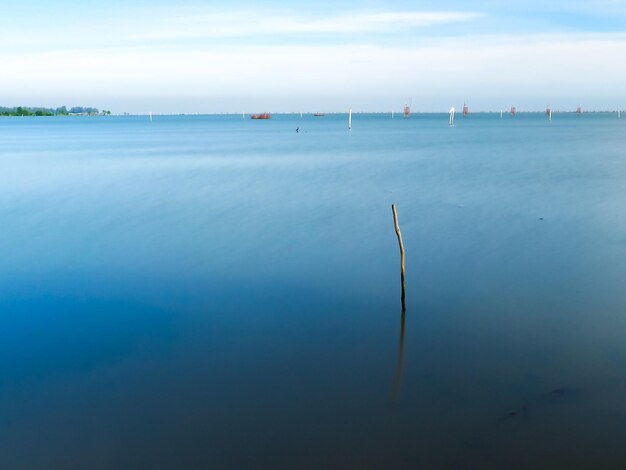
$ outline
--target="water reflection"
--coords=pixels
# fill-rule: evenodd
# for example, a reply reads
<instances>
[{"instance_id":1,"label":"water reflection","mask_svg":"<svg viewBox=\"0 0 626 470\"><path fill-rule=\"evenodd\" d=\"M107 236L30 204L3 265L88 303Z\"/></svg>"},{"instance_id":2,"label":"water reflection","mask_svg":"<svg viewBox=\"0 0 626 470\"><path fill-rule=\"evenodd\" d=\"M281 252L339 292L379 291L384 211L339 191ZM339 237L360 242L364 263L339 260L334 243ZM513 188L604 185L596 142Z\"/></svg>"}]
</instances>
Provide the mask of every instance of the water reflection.
<instances>
[{"instance_id":1,"label":"water reflection","mask_svg":"<svg viewBox=\"0 0 626 470\"><path fill-rule=\"evenodd\" d=\"M392 402L397 402L400 395L404 372L404 359L405 353L404 349L405 339L405 328L406 310L403 302L403 306L401 314L400 333L398 353L395 377L392 394Z\"/></svg>"}]
</instances>

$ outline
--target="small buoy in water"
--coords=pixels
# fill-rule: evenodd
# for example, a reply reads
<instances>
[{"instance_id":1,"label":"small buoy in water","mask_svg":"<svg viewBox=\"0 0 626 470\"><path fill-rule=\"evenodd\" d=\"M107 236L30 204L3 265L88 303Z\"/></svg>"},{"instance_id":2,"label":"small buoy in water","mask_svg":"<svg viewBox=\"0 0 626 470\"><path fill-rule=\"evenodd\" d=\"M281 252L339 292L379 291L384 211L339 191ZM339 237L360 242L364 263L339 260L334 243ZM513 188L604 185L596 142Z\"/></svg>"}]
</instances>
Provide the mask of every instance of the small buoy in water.
<instances>
[{"instance_id":1,"label":"small buoy in water","mask_svg":"<svg viewBox=\"0 0 626 470\"><path fill-rule=\"evenodd\" d=\"M543 221L544 219L545 218L541 217L538 219Z\"/></svg>"},{"instance_id":2,"label":"small buoy in water","mask_svg":"<svg viewBox=\"0 0 626 470\"><path fill-rule=\"evenodd\" d=\"M297 133L299 133L299 127L297 127L296 130Z\"/></svg>"}]
</instances>

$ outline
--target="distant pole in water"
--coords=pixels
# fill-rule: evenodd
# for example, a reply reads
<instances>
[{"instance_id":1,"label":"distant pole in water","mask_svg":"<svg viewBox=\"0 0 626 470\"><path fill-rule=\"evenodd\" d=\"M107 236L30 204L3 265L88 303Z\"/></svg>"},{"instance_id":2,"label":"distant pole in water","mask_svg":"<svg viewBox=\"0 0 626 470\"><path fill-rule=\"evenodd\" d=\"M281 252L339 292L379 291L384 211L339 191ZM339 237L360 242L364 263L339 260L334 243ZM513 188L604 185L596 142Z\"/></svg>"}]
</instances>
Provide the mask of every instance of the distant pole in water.
<instances>
[{"instance_id":1,"label":"distant pole in water","mask_svg":"<svg viewBox=\"0 0 626 470\"><path fill-rule=\"evenodd\" d=\"M246 120L245 119L245 112L242 112L242 119Z\"/></svg>"},{"instance_id":2,"label":"distant pole in water","mask_svg":"<svg viewBox=\"0 0 626 470\"><path fill-rule=\"evenodd\" d=\"M500 114L500 118L503 119L503 110L501 110Z\"/></svg>"},{"instance_id":3,"label":"distant pole in water","mask_svg":"<svg viewBox=\"0 0 626 470\"><path fill-rule=\"evenodd\" d=\"M348 127L350 131L352 127L352 109L350 109L349 112Z\"/></svg>"},{"instance_id":4,"label":"distant pole in water","mask_svg":"<svg viewBox=\"0 0 626 470\"><path fill-rule=\"evenodd\" d=\"M454 125L455 109L455 107L452 107L449 112L449 125L452 126Z\"/></svg>"},{"instance_id":5,"label":"distant pole in water","mask_svg":"<svg viewBox=\"0 0 626 470\"><path fill-rule=\"evenodd\" d=\"M153 119L152 112L149 113L149 118L150 122L153 122Z\"/></svg>"},{"instance_id":6,"label":"distant pole in water","mask_svg":"<svg viewBox=\"0 0 626 470\"><path fill-rule=\"evenodd\" d=\"M617 113L618 115L618 119L621 119L621 112L619 109Z\"/></svg>"},{"instance_id":7,"label":"distant pole in water","mask_svg":"<svg viewBox=\"0 0 626 470\"><path fill-rule=\"evenodd\" d=\"M300 117L302 120L303 116L303 114L301 111L300 113Z\"/></svg>"},{"instance_id":8,"label":"distant pole in water","mask_svg":"<svg viewBox=\"0 0 626 470\"><path fill-rule=\"evenodd\" d=\"M403 314L406 310L405 299L405 252L400 227L398 221L397 213L395 204L392 204L392 210L394 222L394 226L398 241L399 245L401 261L401 298L402 310Z\"/></svg>"},{"instance_id":9,"label":"distant pole in water","mask_svg":"<svg viewBox=\"0 0 626 470\"><path fill-rule=\"evenodd\" d=\"M393 120L394 117L394 112L392 109L391 116Z\"/></svg>"}]
</instances>

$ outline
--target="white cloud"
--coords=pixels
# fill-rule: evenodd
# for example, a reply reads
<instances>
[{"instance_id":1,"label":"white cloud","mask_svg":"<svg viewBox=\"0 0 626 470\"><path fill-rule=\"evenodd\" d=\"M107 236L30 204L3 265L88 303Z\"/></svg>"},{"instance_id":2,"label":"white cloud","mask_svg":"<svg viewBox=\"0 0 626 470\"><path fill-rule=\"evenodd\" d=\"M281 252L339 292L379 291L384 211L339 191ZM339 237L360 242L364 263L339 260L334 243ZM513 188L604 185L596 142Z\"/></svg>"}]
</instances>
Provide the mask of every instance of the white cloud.
<instances>
[{"instance_id":1,"label":"white cloud","mask_svg":"<svg viewBox=\"0 0 626 470\"><path fill-rule=\"evenodd\" d=\"M453 23L470 21L479 18L482 14L471 12L424 12L406 11L402 12L359 13L347 15L338 15L315 19L290 15L271 15L260 13L225 12L168 19L159 19L151 22L149 30L145 29L134 36L137 39L172 39L191 38L240 37L262 35L320 34L399 32L404 30Z\"/></svg>"},{"instance_id":2,"label":"white cloud","mask_svg":"<svg viewBox=\"0 0 626 470\"><path fill-rule=\"evenodd\" d=\"M28 24L20 24L18 29L11 23L0 29L0 51L65 49L79 47L104 47L113 43L129 47L145 45L156 41L167 44L182 40L192 40L210 39L229 42L235 38L255 38L261 36L287 42L300 35L314 36L319 39L328 40L328 36L345 34L360 35L414 31L431 26L457 23L470 22L483 16L475 12L405 11L355 12L323 16L299 15L262 11L212 11L208 13L206 9L199 9L190 14L173 16L157 10L143 14L94 18L88 22L76 22L68 28L58 28L57 24L33 26L30 30Z\"/></svg>"},{"instance_id":3,"label":"white cloud","mask_svg":"<svg viewBox=\"0 0 626 470\"><path fill-rule=\"evenodd\" d=\"M6 92L6 104L92 104L120 111L164 111L211 112L258 108L277 112L304 109L342 110L349 105L357 109L381 109L412 96L416 108L428 110L445 109L468 98L476 108L497 108L515 103L520 109L543 106L549 101L556 107L581 103L587 106L611 102L626 104L623 78L626 74L626 34L508 36L437 39L421 46L401 47L362 45L288 46L151 47L9 54L0 55L5 73L0 75L0 88Z\"/></svg>"}]
</instances>

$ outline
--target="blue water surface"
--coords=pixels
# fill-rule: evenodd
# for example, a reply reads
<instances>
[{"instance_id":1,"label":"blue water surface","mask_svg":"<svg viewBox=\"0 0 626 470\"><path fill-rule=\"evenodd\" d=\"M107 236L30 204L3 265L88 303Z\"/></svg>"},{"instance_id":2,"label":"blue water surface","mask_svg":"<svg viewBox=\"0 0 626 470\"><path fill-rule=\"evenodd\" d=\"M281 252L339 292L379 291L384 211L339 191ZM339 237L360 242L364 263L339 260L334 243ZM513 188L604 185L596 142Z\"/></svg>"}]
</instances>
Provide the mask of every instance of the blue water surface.
<instances>
[{"instance_id":1,"label":"blue water surface","mask_svg":"<svg viewBox=\"0 0 626 470\"><path fill-rule=\"evenodd\" d=\"M626 458L626 120L609 113L555 114L551 123L541 113L503 117L496 113L458 117L450 128L447 115L354 115L352 131L347 131L347 115L276 115L266 122L228 116L83 117L0 118L0 467L9 469L404 468L621 468ZM402 330L399 255L390 206L396 203L407 255L407 307Z\"/></svg>"}]
</instances>

